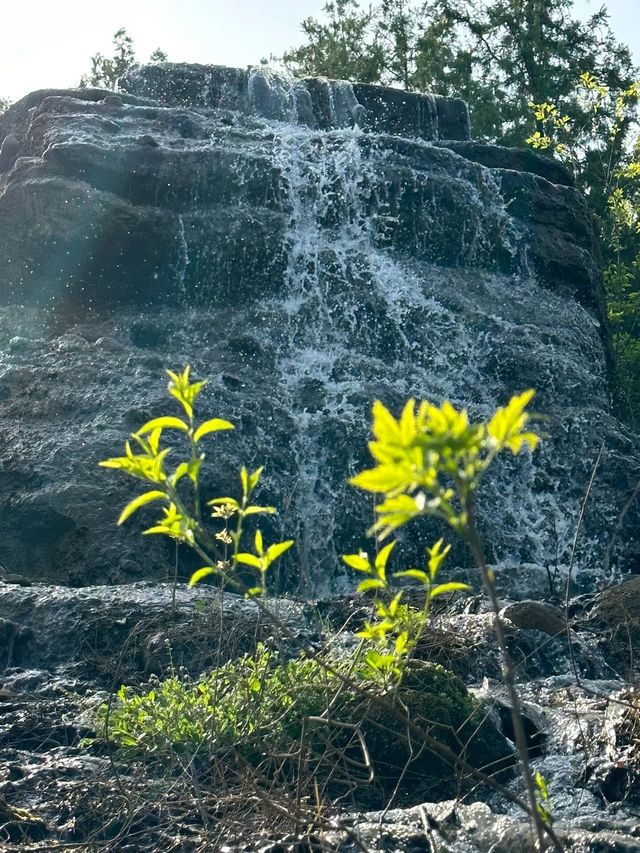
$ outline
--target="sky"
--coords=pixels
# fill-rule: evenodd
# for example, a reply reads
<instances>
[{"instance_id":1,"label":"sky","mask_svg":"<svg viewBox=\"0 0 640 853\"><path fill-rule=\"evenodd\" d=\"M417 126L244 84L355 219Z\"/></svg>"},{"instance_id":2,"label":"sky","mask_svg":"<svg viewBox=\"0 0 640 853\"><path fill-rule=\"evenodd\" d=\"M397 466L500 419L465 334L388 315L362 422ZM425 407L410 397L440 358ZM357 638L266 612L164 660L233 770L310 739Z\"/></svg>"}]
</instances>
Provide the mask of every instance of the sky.
<instances>
[{"instance_id":1,"label":"sky","mask_svg":"<svg viewBox=\"0 0 640 853\"><path fill-rule=\"evenodd\" d=\"M74 86L89 67L89 58L98 51L110 56L113 32L124 26L133 38L139 60L145 60L156 46L165 49L171 61L186 61L228 65L241 67L259 62L261 58L279 54L301 42L300 23L304 17L319 15L326 0L106 0L102 3L90 4L85 0L34 0L15 2L5 0L2 16L2 49L0 53L0 95L15 100L36 89ZM636 61L640 64L640 0L605 0L610 13L612 27L620 40L629 43L634 51ZM575 0L575 13L584 16L599 10L603 0Z\"/></svg>"}]
</instances>

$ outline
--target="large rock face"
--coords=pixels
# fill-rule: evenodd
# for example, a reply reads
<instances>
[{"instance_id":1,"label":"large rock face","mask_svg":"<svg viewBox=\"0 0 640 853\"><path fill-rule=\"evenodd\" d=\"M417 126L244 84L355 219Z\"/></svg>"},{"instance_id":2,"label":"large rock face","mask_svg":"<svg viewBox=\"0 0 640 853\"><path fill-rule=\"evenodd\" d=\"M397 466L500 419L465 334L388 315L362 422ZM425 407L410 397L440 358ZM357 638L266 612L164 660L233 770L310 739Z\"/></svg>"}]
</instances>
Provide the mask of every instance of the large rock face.
<instances>
[{"instance_id":1,"label":"large rock face","mask_svg":"<svg viewBox=\"0 0 640 853\"><path fill-rule=\"evenodd\" d=\"M359 546L371 518L370 500L346 486L346 478L365 463L369 408L376 397L397 410L407 397L449 398L482 417L517 390L537 388L536 410L546 415L544 448L532 457L504 461L486 484L480 503L480 521L490 561L507 570L528 563L527 584L513 577L523 596L568 564L580 507L601 443L605 450L586 509L575 561L576 578L583 584L638 565L638 516L634 506L616 523L640 474L639 444L611 415L606 321L593 225L584 201L560 167L532 153L470 142L464 103L372 87L319 80L285 81L267 72L165 64L134 69L123 81L120 95L96 90L42 91L29 95L0 118L0 413L4 439L0 454L0 561L7 571L56 582L79 584L160 577L173 568L173 548L113 526L117 510L137 489L96 466L97 460L119 452L124 437L144 419L167 411L162 369L191 363L197 375L210 378L201 413L229 418L238 425L234 434L211 439L209 485L217 494L235 490L238 466L266 463L264 497L282 508L273 532L294 535L298 548L283 565L283 584L340 585L339 553Z\"/></svg>"}]
</instances>

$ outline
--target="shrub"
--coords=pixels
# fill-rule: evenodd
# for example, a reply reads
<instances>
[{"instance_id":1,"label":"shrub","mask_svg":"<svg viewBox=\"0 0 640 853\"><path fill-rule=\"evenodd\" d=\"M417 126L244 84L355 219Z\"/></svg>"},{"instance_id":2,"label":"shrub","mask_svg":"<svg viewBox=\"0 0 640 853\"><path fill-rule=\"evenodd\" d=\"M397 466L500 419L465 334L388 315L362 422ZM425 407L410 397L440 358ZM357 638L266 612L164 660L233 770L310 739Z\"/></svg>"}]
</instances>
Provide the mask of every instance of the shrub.
<instances>
[{"instance_id":1,"label":"shrub","mask_svg":"<svg viewBox=\"0 0 640 853\"><path fill-rule=\"evenodd\" d=\"M383 709L371 702L368 691L375 687L370 671L351 656L332 661L337 671L333 674L316 661L303 657L285 660L261 643L255 652L228 663L197 680L173 675L142 692L121 686L115 705L102 707L99 716L108 738L120 747L171 765L179 757L205 768L217 763L233 768L244 762L269 779L286 779L288 784L309 785L311 781L333 797L357 790L356 800L361 804L382 806L403 775L410 801L417 802L435 789L452 796L461 787L454 766L423 749L414 749L410 733L393 711L395 705L410 708L413 719L473 766L496 772L512 763L512 752L505 738L497 735L479 703L468 693L462 681L439 666L416 661L408 669L402 688L389 696L389 707ZM351 671L355 678L355 687L345 688L339 676ZM376 783L366 790L362 787L367 782Z\"/></svg>"}]
</instances>

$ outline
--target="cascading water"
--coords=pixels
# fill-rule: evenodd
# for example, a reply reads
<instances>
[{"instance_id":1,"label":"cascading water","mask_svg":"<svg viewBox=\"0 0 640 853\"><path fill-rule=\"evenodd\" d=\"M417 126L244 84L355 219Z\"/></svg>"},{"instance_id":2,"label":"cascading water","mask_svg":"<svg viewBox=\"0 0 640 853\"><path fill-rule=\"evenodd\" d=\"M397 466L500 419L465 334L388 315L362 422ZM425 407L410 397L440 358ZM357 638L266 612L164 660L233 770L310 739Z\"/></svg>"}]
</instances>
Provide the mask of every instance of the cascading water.
<instances>
[{"instance_id":1,"label":"cascading water","mask_svg":"<svg viewBox=\"0 0 640 853\"><path fill-rule=\"evenodd\" d=\"M333 545L340 522L340 501L351 499L326 473L352 474L349 449L357 439L366 442L370 402L378 396L397 411L408 397L446 399L469 408L474 416L485 417L507 397L504 380L486 369L491 361L495 374L513 355L513 334L523 335L523 351L528 353L537 380L513 379L513 393L529 384L560 392L564 373L574 373L607 403L594 378L589 381L589 360L572 352L577 337L593 357L598 323L575 302L569 312L554 293L540 288L528 268L526 239L521 225L509 216L498 182L488 169L470 169L462 159L451 179L465 196L466 214L455 268L445 268L396 249L403 192L430 192L430 169L408 168L396 198L390 181L381 176L394 159L393 141L355 128L318 132L299 125L273 122L273 158L285 183L287 217L285 290L281 297L267 300L264 307L279 327L277 354L278 387L296 421L290 447L300 474L294 496L297 517L305 520L299 543L304 575L322 586L325 565L333 582L339 556ZM495 520L485 525L491 561L502 566L566 564L578 503L555 498L554 490L536 495L535 482L541 474L534 460L505 465L507 472L486 487L481 515ZM509 260L512 272L500 274L480 269L498 252ZM572 344L566 364L557 364L555 345L560 337ZM435 216L420 239L429 256L429 227L443 240ZM427 157L439 152L428 142L415 143ZM553 339L545 344L536 337L542 322ZM528 313L536 313L536 326L522 324ZM556 327L559 309L564 313L563 329ZM543 362L546 375L538 373Z\"/></svg>"}]
</instances>

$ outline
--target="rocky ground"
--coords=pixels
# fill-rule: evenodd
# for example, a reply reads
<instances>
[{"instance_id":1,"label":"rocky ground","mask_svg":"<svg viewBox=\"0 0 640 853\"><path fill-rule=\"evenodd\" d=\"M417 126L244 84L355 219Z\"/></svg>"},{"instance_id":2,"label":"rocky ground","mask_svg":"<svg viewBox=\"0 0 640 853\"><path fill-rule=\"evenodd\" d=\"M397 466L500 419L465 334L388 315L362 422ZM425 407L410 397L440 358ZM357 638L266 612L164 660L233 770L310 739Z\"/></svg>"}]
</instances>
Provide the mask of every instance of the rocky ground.
<instances>
[{"instance_id":1,"label":"rocky ground","mask_svg":"<svg viewBox=\"0 0 640 853\"><path fill-rule=\"evenodd\" d=\"M367 811L365 789L338 803L297 804L291 791L201 785L184 767L166 768L162 774L151 761L134 760L100 742L87 742L97 734L93 711L120 683L139 684L176 666L195 674L252 648L258 638L267 639L274 633L252 604L227 594L221 606L218 592L207 587L196 591L146 583L81 589L0 583L0 653L6 666L0 697L0 846L1 850L156 851L259 850L264 851L437 851L441 853L524 853L533 849L528 826L520 811L488 786L468 786L456 797L418 803L402 783L384 811ZM555 832L566 850L593 853L632 851L640 849L640 789L636 783L640 756L640 701L634 689L635 658L640 630L637 578L602 593L572 600L569 611L571 647L569 649L563 609L537 601L507 603L502 611L524 701L531 759L546 780ZM498 739L510 736L509 711L492 633L493 620L480 596L452 602L435 617L420 655L442 664L460 676L476 696L484 700ZM346 623L347 638L368 611L362 599L340 598L312 605L280 600L279 615L302 644L321 642ZM510 773L505 782L512 794L523 795L517 774Z\"/></svg>"}]
</instances>

